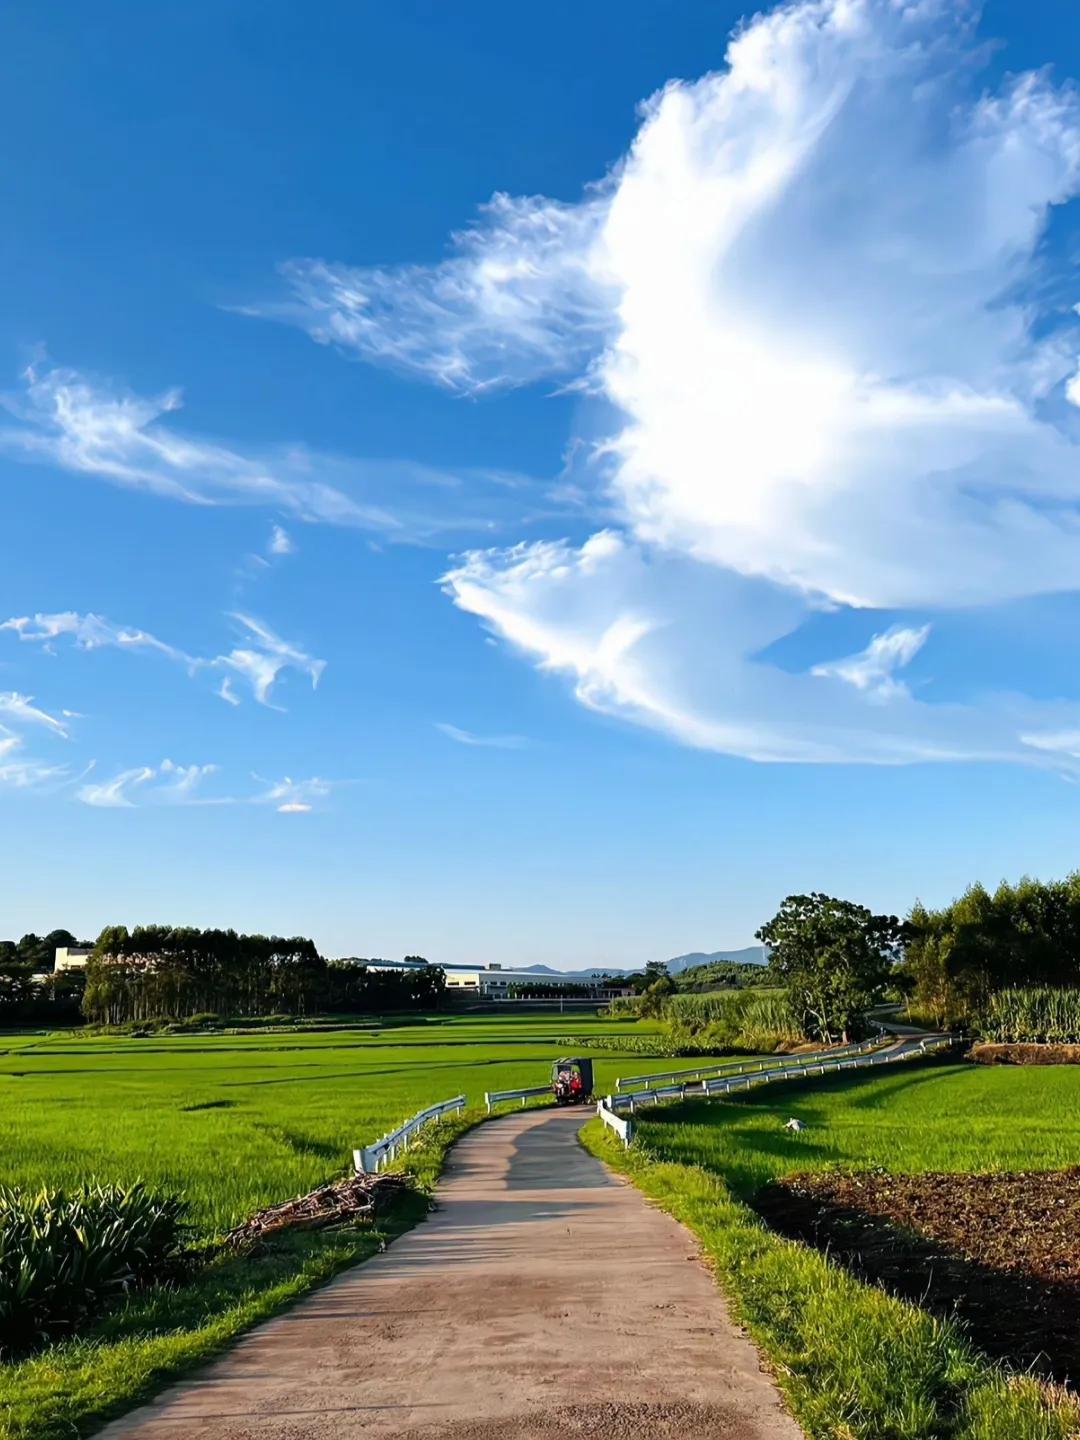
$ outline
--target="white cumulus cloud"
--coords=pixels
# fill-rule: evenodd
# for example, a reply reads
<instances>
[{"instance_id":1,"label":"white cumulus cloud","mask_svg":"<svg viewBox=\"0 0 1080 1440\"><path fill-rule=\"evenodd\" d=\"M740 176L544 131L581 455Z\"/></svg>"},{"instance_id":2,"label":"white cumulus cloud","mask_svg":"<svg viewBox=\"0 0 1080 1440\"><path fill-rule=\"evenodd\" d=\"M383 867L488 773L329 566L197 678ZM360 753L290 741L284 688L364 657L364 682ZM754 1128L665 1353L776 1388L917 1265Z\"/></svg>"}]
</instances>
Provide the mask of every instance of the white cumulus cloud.
<instances>
[{"instance_id":1,"label":"white cumulus cloud","mask_svg":"<svg viewBox=\"0 0 1080 1440\"><path fill-rule=\"evenodd\" d=\"M290 535L282 526L275 524L272 528L270 538L267 544L267 549L270 554L276 556L284 556L294 553L296 547Z\"/></svg>"},{"instance_id":2,"label":"white cumulus cloud","mask_svg":"<svg viewBox=\"0 0 1080 1440\"><path fill-rule=\"evenodd\" d=\"M607 429L595 470L614 525L582 545L545 541L469 554L445 578L451 598L540 665L571 676L579 699L698 744L754 758L883 760L980 757L1071 764L1066 749L1030 739L1072 733L1080 723L1072 708L1003 697L960 706L916 700L893 672L915 660L928 635L920 615L1071 589L1080 570L1079 290L1045 241L1054 213L1080 192L1080 91L1040 70L985 86L973 8L947 0L801 0L756 17L731 40L724 65L694 81L673 81L647 101L630 150L577 204L499 196L438 265L359 269L312 261L289 266L294 298L280 313L322 341L469 393L551 377L593 395ZM867 651L792 675L761 657L765 647L837 607L917 613L898 627L869 613Z\"/></svg>"}]
</instances>

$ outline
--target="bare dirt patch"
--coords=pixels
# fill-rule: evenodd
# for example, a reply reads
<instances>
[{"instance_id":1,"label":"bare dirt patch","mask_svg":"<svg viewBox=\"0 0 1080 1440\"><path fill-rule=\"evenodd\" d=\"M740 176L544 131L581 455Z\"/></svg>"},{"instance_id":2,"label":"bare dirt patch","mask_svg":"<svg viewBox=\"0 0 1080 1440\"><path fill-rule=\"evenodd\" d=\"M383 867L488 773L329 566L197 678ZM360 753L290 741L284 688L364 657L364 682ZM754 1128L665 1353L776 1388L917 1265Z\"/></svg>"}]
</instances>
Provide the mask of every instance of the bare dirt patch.
<instances>
[{"instance_id":1,"label":"bare dirt patch","mask_svg":"<svg viewBox=\"0 0 1080 1440\"><path fill-rule=\"evenodd\" d=\"M792 1176L763 1188L754 1206L772 1228L822 1249L859 1276L938 1313L957 1317L982 1349L1060 1382L1080 1386L1080 1167L1054 1172L894 1175L881 1172Z\"/></svg>"},{"instance_id":2,"label":"bare dirt patch","mask_svg":"<svg viewBox=\"0 0 1080 1440\"><path fill-rule=\"evenodd\" d=\"M1015 1044L981 1043L973 1046L969 1054L976 1063L988 1064L1037 1065L1071 1065L1080 1064L1080 1045L1040 1043L1019 1043Z\"/></svg>"}]
</instances>

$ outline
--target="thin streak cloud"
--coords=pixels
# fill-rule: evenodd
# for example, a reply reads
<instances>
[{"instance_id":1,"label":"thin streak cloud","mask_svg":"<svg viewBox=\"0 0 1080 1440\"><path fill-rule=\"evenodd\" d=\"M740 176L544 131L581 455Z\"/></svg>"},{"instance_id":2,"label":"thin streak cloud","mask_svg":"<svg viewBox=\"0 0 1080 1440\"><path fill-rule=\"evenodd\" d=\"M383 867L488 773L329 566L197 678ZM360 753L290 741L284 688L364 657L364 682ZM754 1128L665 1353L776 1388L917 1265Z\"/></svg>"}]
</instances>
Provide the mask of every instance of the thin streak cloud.
<instances>
[{"instance_id":1,"label":"thin streak cloud","mask_svg":"<svg viewBox=\"0 0 1080 1440\"><path fill-rule=\"evenodd\" d=\"M481 735L446 722L435 722L435 728L452 741L465 746L511 750L519 750L527 747L529 742L526 737L514 734L498 735Z\"/></svg>"}]
</instances>

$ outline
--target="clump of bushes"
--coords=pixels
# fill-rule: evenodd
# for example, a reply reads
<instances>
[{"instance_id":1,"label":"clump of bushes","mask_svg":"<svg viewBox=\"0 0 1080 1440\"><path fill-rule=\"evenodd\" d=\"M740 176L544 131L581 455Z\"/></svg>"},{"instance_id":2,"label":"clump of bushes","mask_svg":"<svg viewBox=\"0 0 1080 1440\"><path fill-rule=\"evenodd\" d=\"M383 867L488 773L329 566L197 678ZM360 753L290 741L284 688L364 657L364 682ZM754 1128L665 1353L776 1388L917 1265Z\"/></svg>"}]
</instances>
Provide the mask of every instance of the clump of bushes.
<instances>
[{"instance_id":1,"label":"clump of bushes","mask_svg":"<svg viewBox=\"0 0 1080 1440\"><path fill-rule=\"evenodd\" d=\"M992 994L986 1004L977 1027L982 1038L990 1042L1004 1044L1031 1043L1080 1044L1080 987L1031 986L1004 988Z\"/></svg>"},{"instance_id":2,"label":"clump of bushes","mask_svg":"<svg viewBox=\"0 0 1080 1440\"><path fill-rule=\"evenodd\" d=\"M92 1183L72 1192L43 1189L36 1193L0 1187L0 1358L6 1358L75 1331L129 1291L179 1275L185 1230L182 1201L153 1192L139 1182L126 1186Z\"/></svg>"},{"instance_id":3,"label":"clump of bushes","mask_svg":"<svg viewBox=\"0 0 1080 1440\"><path fill-rule=\"evenodd\" d=\"M729 991L712 993L687 993L670 996L663 1005L664 1032L676 1054L713 1054L727 1049L766 1052L803 1042L802 1029L786 995L780 992Z\"/></svg>"}]
</instances>

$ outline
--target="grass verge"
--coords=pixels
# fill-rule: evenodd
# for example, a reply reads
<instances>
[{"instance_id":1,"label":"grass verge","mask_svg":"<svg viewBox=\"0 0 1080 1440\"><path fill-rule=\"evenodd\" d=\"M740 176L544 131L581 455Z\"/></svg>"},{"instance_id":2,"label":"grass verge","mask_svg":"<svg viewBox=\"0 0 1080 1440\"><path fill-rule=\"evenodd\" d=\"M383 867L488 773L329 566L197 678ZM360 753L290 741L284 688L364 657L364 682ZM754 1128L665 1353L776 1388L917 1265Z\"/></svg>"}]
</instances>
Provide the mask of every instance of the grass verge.
<instances>
[{"instance_id":1,"label":"grass verge","mask_svg":"<svg viewBox=\"0 0 1080 1440\"><path fill-rule=\"evenodd\" d=\"M719 1175L695 1165L657 1160L638 1141L627 1151L594 1120L581 1133L586 1148L633 1181L642 1192L695 1233L738 1315L771 1363L792 1410L811 1440L1073 1440L1080 1435L1080 1414L1074 1404L1026 1376L1011 1376L978 1354L956 1326L860 1282L816 1252L774 1235L730 1190Z\"/></svg>"},{"instance_id":2,"label":"grass verge","mask_svg":"<svg viewBox=\"0 0 1080 1440\"><path fill-rule=\"evenodd\" d=\"M463 1133L489 1117L476 1109L434 1124L407 1156L407 1167L419 1187L374 1229L283 1233L255 1258L225 1257L211 1263L190 1283L176 1289L157 1289L137 1296L78 1338L58 1344L23 1362L0 1366L0 1440L67 1440L86 1434L159 1391L163 1386L213 1357L245 1330L276 1313L339 1272L366 1259L422 1219L449 1146Z\"/></svg>"}]
</instances>

